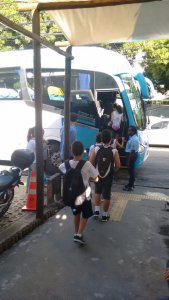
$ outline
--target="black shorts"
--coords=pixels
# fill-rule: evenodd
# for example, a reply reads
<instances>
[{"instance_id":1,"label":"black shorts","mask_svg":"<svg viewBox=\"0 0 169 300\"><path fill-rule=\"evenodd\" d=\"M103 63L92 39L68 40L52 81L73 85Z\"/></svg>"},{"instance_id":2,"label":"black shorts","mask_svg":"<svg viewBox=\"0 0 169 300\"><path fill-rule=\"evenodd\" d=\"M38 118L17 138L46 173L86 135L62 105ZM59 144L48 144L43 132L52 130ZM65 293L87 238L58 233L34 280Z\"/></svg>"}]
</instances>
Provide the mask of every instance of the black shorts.
<instances>
[{"instance_id":1,"label":"black shorts","mask_svg":"<svg viewBox=\"0 0 169 300\"><path fill-rule=\"evenodd\" d=\"M95 194L99 194L100 196L102 193L103 199L110 200L111 198L111 189L113 181L113 178L104 178L106 179L99 178L99 181L95 183Z\"/></svg>"},{"instance_id":2,"label":"black shorts","mask_svg":"<svg viewBox=\"0 0 169 300\"><path fill-rule=\"evenodd\" d=\"M75 216L82 213L82 217L86 219L87 219L93 215L92 205L91 200L85 200L82 205L77 206L73 206L71 207L73 215Z\"/></svg>"}]
</instances>

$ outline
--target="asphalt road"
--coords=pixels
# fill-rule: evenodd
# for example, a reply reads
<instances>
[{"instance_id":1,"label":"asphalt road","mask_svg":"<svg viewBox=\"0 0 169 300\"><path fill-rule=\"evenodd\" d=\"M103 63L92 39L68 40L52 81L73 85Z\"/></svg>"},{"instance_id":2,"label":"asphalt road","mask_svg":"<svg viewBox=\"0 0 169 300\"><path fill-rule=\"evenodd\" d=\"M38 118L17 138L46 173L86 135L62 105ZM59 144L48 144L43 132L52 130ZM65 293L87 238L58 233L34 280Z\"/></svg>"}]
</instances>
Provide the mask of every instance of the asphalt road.
<instances>
[{"instance_id":1,"label":"asphalt road","mask_svg":"<svg viewBox=\"0 0 169 300\"><path fill-rule=\"evenodd\" d=\"M154 116L159 117L169 118L169 105L162 105L158 106L156 105L148 105L147 108L147 112L148 112L150 116Z\"/></svg>"},{"instance_id":2,"label":"asphalt road","mask_svg":"<svg viewBox=\"0 0 169 300\"><path fill-rule=\"evenodd\" d=\"M126 181L127 171L122 171L118 182L114 184L112 191L112 199L110 211L110 221L104 224L90 220L85 233L87 243L86 247L80 247L72 242L73 232L72 216L69 208L65 208L7 251L2 254L0 260L0 300L7 300L91 300L95 299L114 300L156 300L161 296L168 296L169 292L163 274L169 255L169 212L165 210L165 204L169 196L169 174L168 170L169 160L169 149L151 148L149 158L143 167L138 171L135 190L131 193L124 193L121 188Z\"/></svg>"},{"instance_id":3,"label":"asphalt road","mask_svg":"<svg viewBox=\"0 0 169 300\"><path fill-rule=\"evenodd\" d=\"M69 209L65 208L7 251L0 256L0 300L96 300L100 299L107 300L156 300L161 296L168 296L169 292L163 274L169 255L169 212L165 208L166 200L169 200L169 148L150 148L150 155L142 168L138 170L135 189L133 193L125 193L121 190L127 179L127 170L123 170L119 173L120 178L114 185L112 191L112 200L110 210L110 221L106 224L90 220L85 233L87 244L83 249L72 242L73 230L72 217ZM151 108L153 115L157 116L161 115L168 117L169 107ZM17 201L23 200L23 189L16 189L16 195ZM15 205L13 209L21 209Z\"/></svg>"}]
</instances>

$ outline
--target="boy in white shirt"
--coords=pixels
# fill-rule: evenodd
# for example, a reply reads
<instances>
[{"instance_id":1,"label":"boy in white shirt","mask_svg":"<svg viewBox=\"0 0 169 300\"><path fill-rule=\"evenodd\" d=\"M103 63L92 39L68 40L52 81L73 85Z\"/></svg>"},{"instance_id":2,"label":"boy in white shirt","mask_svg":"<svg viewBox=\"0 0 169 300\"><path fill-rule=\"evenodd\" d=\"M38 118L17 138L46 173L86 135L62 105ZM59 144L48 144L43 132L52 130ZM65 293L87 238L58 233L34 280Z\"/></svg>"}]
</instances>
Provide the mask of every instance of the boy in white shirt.
<instances>
[{"instance_id":1,"label":"boy in white shirt","mask_svg":"<svg viewBox=\"0 0 169 300\"><path fill-rule=\"evenodd\" d=\"M89 180L97 180L98 174L98 172L92 164L88 161L86 161L81 170L82 177L83 179L84 185L86 188L86 192L85 190L86 195L85 200L82 205L76 206L75 205L71 206L72 212L74 216L74 225L75 231L74 238L74 242L77 242L81 244L85 244L85 242L83 238L83 233L85 228L87 224L88 218L92 216L93 214L91 200L91 189L89 184ZM83 144L79 141L75 141L72 145L72 151L74 158L71 160L69 160L70 167L74 169L75 169L79 161L81 161L84 150L84 148ZM66 167L65 163L62 163L59 168L62 173L66 173Z\"/></svg>"},{"instance_id":2,"label":"boy in white shirt","mask_svg":"<svg viewBox=\"0 0 169 300\"><path fill-rule=\"evenodd\" d=\"M98 168L97 156L99 152L105 149L109 149L110 152L112 156L112 161L109 165L103 177L99 173L99 177L98 182L95 183L95 210L94 215L95 219L98 219L100 215L100 209L101 195L102 195L104 200L103 205L103 214L100 221L104 222L108 221L109 217L108 212L110 204L111 194L111 189L113 181L113 170L115 167L116 171L121 167L119 155L117 149L112 149L111 145L112 143L112 136L110 131L106 129L102 131L102 141L103 145L102 148L96 146L94 150L91 155L90 160L92 164L96 165L97 170ZM112 165L113 162L113 167Z\"/></svg>"}]
</instances>

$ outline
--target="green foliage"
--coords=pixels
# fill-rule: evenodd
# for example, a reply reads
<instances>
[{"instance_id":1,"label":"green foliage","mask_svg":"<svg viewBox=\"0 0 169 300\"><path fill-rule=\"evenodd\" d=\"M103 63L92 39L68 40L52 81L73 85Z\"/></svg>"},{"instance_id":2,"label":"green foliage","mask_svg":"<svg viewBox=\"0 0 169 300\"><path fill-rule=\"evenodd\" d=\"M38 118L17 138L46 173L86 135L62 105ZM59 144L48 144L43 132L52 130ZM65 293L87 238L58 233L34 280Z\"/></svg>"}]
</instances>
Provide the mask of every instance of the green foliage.
<instances>
[{"instance_id":1,"label":"green foliage","mask_svg":"<svg viewBox=\"0 0 169 300\"><path fill-rule=\"evenodd\" d=\"M144 52L145 56L145 57L142 63L143 66L145 71L145 75L149 76L149 77L158 82L158 84L164 84L166 90L169 89L169 40L151 40L149 41L137 42L123 43L120 47L120 52L125 55L129 58L134 61L136 57L136 56L140 51Z\"/></svg>"},{"instance_id":2,"label":"green foliage","mask_svg":"<svg viewBox=\"0 0 169 300\"><path fill-rule=\"evenodd\" d=\"M32 40L29 38L3 25L0 25L0 37L1 35L0 44L0 50L3 51L8 50L25 49L32 48ZM18 24L26 29L30 31L32 31L32 19L31 12L25 12L23 13L19 12L17 4L15 0L1 0L0 9L0 13L11 20L12 21ZM52 21L47 13L43 12L40 16L41 24L41 37L53 43L57 41L65 41L64 37L60 34L60 30Z\"/></svg>"}]
</instances>

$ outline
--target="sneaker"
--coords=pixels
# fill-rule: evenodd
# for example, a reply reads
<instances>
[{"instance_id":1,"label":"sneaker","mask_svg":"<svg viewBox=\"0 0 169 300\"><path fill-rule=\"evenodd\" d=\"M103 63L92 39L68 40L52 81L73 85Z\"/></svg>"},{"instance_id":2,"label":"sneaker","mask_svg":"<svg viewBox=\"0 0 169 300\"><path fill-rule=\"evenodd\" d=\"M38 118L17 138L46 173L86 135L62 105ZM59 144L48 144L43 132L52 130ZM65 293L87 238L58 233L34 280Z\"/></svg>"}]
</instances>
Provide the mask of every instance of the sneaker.
<instances>
[{"instance_id":1,"label":"sneaker","mask_svg":"<svg viewBox=\"0 0 169 300\"><path fill-rule=\"evenodd\" d=\"M130 187L129 184L128 184L123 187L128 188ZM134 183L132 187L134 190L135 186Z\"/></svg>"},{"instance_id":2,"label":"sneaker","mask_svg":"<svg viewBox=\"0 0 169 300\"><path fill-rule=\"evenodd\" d=\"M77 242L81 244L85 244L85 242L83 238L83 236L75 235L74 236L74 242Z\"/></svg>"},{"instance_id":3,"label":"sneaker","mask_svg":"<svg viewBox=\"0 0 169 300\"><path fill-rule=\"evenodd\" d=\"M133 191L133 188L128 186L126 186L122 189L125 191Z\"/></svg>"},{"instance_id":4,"label":"sneaker","mask_svg":"<svg viewBox=\"0 0 169 300\"><path fill-rule=\"evenodd\" d=\"M95 211L94 214L94 218L97 219L99 218L100 212L99 211Z\"/></svg>"},{"instance_id":5,"label":"sneaker","mask_svg":"<svg viewBox=\"0 0 169 300\"><path fill-rule=\"evenodd\" d=\"M103 222L107 222L109 220L110 216L102 216L101 221Z\"/></svg>"}]
</instances>

